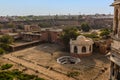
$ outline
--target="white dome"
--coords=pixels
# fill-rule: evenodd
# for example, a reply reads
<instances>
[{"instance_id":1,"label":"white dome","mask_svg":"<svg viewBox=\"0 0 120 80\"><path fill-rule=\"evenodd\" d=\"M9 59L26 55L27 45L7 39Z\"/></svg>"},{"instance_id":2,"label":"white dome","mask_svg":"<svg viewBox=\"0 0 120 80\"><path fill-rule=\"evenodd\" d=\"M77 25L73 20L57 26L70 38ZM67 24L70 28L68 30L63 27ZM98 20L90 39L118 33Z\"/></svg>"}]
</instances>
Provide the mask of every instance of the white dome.
<instances>
[{"instance_id":1,"label":"white dome","mask_svg":"<svg viewBox=\"0 0 120 80\"><path fill-rule=\"evenodd\" d=\"M85 36L80 36L82 35L78 36L76 40L78 41L82 41L86 40Z\"/></svg>"},{"instance_id":2,"label":"white dome","mask_svg":"<svg viewBox=\"0 0 120 80\"><path fill-rule=\"evenodd\" d=\"M94 43L92 39L88 38L87 38L84 36L80 36L82 35L78 36L76 40L73 41L72 39L70 42L70 44L81 45L90 45Z\"/></svg>"}]
</instances>

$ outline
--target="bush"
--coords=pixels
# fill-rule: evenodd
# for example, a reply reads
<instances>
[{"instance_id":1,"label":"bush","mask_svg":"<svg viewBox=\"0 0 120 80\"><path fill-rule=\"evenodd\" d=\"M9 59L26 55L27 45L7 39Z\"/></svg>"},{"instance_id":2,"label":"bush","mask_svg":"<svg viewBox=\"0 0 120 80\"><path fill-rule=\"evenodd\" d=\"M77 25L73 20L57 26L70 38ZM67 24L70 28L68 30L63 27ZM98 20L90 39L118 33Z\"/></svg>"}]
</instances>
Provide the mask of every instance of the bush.
<instances>
[{"instance_id":1,"label":"bush","mask_svg":"<svg viewBox=\"0 0 120 80\"><path fill-rule=\"evenodd\" d=\"M76 28L72 28L66 27L68 28L65 28L60 36L60 38L62 41L64 45L66 50L69 51L69 47L70 43L69 45L70 39L76 39L77 37L78 35L79 37L79 30Z\"/></svg>"},{"instance_id":2,"label":"bush","mask_svg":"<svg viewBox=\"0 0 120 80\"><path fill-rule=\"evenodd\" d=\"M14 64L5 64L1 66L1 69L4 70L11 68L13 65Z\"/></svg>"},{"instance_id":3,"label":"bush","mask_svg":"<svg viewBox=\"0 0 120 80\"><path fill-rule=\"evenodd\" d=\"M91 38L99 38L98 35L94 34L83 34L83 36Z\"/></svg>"},{"instance_id":4,"label":"bush","mask_svg":"<svg viewBox=\"0 0 120 80\"><path fill-rule=\"evenodd\" d=\"M69 77L79 76L80 73L76 71L72 72L68 72L67 75Z\"/></svg>"},{"instance_id":5,"label":"bush","mask_svg":"<svg viewBox=\"0 0 120 80\"><path fill-rule=\"evenodd\" d=\"M4 71L0 72L0 80L15 80L13 79L18 80L44 80L46 79L40 78L36 77L38 76L32 75L24 74L20 71L16 69L15 70L9 71Z\"/></svg>"},{"instance_id":6,"label":"bush","mask_svg":"<svg viewBox=\"0 0 120 80\"><path fill-rule=\"evenodd\" d=\"M6 53L5 52L5 50L1 48L0 49L0 54Z\"/></svg>"},{"instance_id":7,"label":"bush","mask_svg":"<svg viewBox=\"0 0 120 80\"><path fill-rule=\"evenodd\" d=\"M10 36L8 35L4 35L0 38L0 42L5 44L9 44L13 43L14 39Z\"/></svg>"},{"instance_id":8,"label":"bush","mask_svg":"<svg viewBox=\"0 0 120 80\"><path fill-rule=\"evenodd\" d=\"M0 47L6 51L10 51L10 48L8 44L2 43L1 42Z\"/></svg>"},{"instance_id":9,"label":"bush","mask_svg":"<svg viewBox=\"0 0 120 80\"><path fill-rule=\"evenodd\" d=\"M104 28L106 29L101 29L101 31L100 36L103 37L107 37L112 31L110 29Z\"/></svg>"},{"instance_id":10,"label":"bush","mask_svg":"<svg viewBox=\"0 0 120 80\"><path fill-rule=\"evenodd\" d=\"M46 80L42 78L41 78L37 78L34 80Z\"/></svg>"},{"instance_id":11,"label":"bush","mask_svg":"<svg viewBox=\"0 0 120 80\"><path fill-rule=\"evenodd\" d=\"M85 32L89 32L90 30L90 26L86 23L82 23L81 25L81 29Z\"/></svg>"}]
</instances>

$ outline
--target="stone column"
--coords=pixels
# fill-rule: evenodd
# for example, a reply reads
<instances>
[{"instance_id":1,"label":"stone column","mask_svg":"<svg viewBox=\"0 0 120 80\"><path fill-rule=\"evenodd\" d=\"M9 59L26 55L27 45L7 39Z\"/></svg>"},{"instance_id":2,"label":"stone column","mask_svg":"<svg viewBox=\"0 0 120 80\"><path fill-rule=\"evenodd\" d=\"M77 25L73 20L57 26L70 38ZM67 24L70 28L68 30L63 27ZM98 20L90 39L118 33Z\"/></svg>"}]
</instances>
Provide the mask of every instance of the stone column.
<instances>
[{"instance_id":1,"label":"stone column","mask_svg":"<svg viewBox=\"0 0 120 80\"><path fill-rule=\"evenodd\" d=\"M86 48L86 53L90 53L89 48L91 47L87 45Z\"/></svg>"},{"instance_id":2,"label":"stone column","mask_svg":"<svg viewBox=\"0 0 120 80\"><path fill-rule=\"evenodd\" d=\"M91 45L91 54L93 51L93 45Z\"/></svg>"},{"instance_id":3,"label":"stone column","mask_svg":"<svg viewBox=\"0 0 120 80\"><path fill-rule=\"evenodd\" d=\"M82 53L81 48L82 50L82 46L78 46L78 54L81 54Z\"/></svg>"},{"instance_id":4,"label":"stone column","mask_svg":"<svg viewBox=\"0 0 120 80\"><path fill-rule=\"evenodd\" d=\"M73 53L74 53L74 45L70 45L70 52Z\"/></svg>"}]
</instances>

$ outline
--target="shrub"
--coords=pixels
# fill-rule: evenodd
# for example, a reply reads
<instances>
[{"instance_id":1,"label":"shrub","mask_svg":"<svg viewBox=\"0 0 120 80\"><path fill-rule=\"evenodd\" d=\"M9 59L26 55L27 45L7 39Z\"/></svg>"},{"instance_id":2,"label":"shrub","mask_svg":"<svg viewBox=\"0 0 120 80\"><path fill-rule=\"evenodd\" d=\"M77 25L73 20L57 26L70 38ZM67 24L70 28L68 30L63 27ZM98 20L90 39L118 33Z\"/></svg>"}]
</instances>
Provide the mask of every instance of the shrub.
<instances>
[{"instance_id":1,"label":"shrub","mask_svg":"<svg viewBox=\"0 0 120 80\"><path fill-rule=\"evenodd\" d=\"M81 25L81 29L85 32L89 32L90 30L90 26L86 23L82 23Z\"/></svg>"},{"instance_id":2,"label":"shrub","mask_svg":"<svg viewBox=\"0 0 120 80\"><path fill-rule=\"evenodd\" d=\"M76 71L72 72L68 72L67 75L69 77L79 76L80 73Z\"/></svg>"},{"instance_id":3,"label":"shrub","mask_svg":"<svg viewBox=\"0 0 120 80\"><path fill-rule=\"evenodd\" d=\"M6 53L5 52L5 50L1 48L0 49L0 54Z\"/></svg>"},{"instance_id":4,"label":"shrub","mask_svg":"<svg viewBox=\"0 0 120 80\"><path fill-rule=\"evenodd\" d=\"M13 65L14 64L5 64L1 66L1 69L4 70L11 68Z\"/></svg>"},{"instance_id":5,"label":"shrub","mask_svg":"<svg viewBox=\"0 0 120 80\"><path fill-rule=\"evenodd\" d=\"M0 80L15 80L13 79L18 80L44 80L46 79L40 78L36 77L38 76L25 74L20 71L16 69L15 70L9 71L1 71L0 74Z\"/></svg>"},{"instance_id":6,"label":"shrub","mask_svg":"<svg viewBox=\"0 0 120 80\"><path fill-rule=\"evenodd\" d=\"M5 44L9 44L13 43L14 39L10 36L8 35L4 35L0 38L0 42Z\"/></svg>"},{"instance_id":7,"label":"shrub","mask_svg":"<svg viewBox=\"0 0 120 80\"><path fill-rule=\"evenodd\" d=\"M98 35L94 34L83 34L83 36L91 38L99 38Z\"/></svg>"}]
</instances>

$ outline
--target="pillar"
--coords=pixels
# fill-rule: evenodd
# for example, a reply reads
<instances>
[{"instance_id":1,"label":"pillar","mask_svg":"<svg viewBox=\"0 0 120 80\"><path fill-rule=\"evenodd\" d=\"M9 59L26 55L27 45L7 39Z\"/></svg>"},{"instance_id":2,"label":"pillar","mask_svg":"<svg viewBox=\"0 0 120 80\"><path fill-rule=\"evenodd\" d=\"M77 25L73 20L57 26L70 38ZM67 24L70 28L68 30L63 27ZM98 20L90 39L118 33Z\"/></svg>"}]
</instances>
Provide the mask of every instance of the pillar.
<instances>
[{"instance_id":1,"label":"pillar","mask_svg":"<svg viewBox=\"0 0 120 80\"><path fill-rule=\"evenodd\" d=\"M78 46L78 54L81 54L82 52L82 46Z\"/></svg>"},{"instance_id":2,"label":"pillar","mask_svg":"<svg viewBox=\"0 0 120 80\"><path fill-rule=\"evenodd\" d=\"M87 45L86 47L85 45L86 49L86 53L90 53L89 48L91 47Z\"/></svg>"},{"instance_id":3,"label":"pillar","mask_svg":"<svg viewBox=\"0 0 120 80\"><path fill-rule=\"evenodd\" d=\"M93 45L91 45L91 54L93 51Z\"/></svg>"},{"instance_id":4,"label":"pillar","mask_svg":"<svg viewBox=\"0 0 120 80\"><path fill-rule=\"evenodd\" d=\"M73 53L74 53L74 45L70 45L70 52Z\"/></svg>"}]
</instances>

